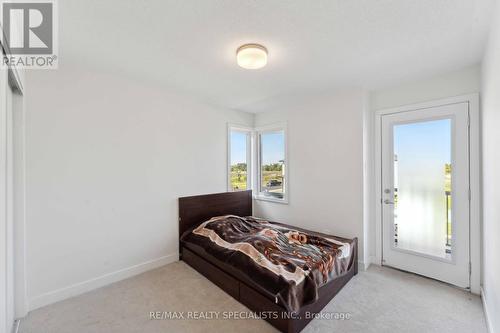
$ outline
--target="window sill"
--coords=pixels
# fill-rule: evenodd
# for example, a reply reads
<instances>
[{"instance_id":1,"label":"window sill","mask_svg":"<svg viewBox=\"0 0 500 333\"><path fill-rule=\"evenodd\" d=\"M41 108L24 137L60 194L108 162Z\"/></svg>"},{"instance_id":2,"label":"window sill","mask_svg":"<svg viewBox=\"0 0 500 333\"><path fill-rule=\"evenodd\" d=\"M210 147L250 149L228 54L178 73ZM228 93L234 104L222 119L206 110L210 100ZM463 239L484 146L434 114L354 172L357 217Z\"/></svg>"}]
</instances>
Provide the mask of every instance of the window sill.
<instances>
[{"instance_id":1,"label":"window sill","mask_svg":"<svg viewBox=\"0 0 500 333\"><path fill-rule=\"evenodd\" d=\"M255 200L272 202L282 204L288 204L288 200L287 198L281 199L274 198L260 195L255 195L254 198Z\"/></svg>"}]
</instances>

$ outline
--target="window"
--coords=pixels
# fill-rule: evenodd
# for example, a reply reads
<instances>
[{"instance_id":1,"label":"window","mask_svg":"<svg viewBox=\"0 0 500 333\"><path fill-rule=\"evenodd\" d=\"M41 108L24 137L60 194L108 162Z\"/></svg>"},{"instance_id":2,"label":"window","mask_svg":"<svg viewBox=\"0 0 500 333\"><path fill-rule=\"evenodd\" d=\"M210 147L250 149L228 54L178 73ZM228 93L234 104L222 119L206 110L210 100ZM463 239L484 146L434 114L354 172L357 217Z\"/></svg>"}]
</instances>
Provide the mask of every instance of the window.
<instances>
[{"instance_id":1,"label":"window","mask_svg":"<svg viewBox=\"0 0 500 333\"><path fill-rule=\"evenodd\" d=\"M265 200L284 203L288 203L288 181L286 147L286 125L282 124L256 129L228 124L228 191L239 191L252 189L256 199Z\"/></svg>"},{"instance_id":2,"label":"window","mask_svg":"<svg viewBox=\"0 0 500 333\"><path fill-rule=\"evenodd\" d=\"M229 144L228 147L228 191L237 191L251 189L251 139L252 129L229 125L228 130L228 140Z\"/></svg>"},{"instance_id":3,"label":"window","mask_svg":"<svg viewBox=\"0 0 500 333\"><path fill-rule=\"evenodd\" d=\"M286 135L285 126L278 126L257 131L258 180L257 185L258 198L260 199L287 202L287 193L288 177L286 168L287 164L286 147Z\"/></svg>"}]
</instances>

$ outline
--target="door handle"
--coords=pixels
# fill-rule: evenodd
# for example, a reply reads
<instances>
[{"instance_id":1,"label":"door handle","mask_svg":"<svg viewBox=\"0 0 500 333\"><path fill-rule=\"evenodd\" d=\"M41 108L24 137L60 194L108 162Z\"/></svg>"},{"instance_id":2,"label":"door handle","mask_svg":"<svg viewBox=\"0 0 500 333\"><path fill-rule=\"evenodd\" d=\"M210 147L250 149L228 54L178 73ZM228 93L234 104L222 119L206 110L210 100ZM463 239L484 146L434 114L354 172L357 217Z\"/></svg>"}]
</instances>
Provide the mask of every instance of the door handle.
<instances>
[{"instance_id":1,"label":"door handle","mask_svg":"<svg viewBox=\"0 0 500 333\"><path fill-rule=\"evenodd\" d=\"M390 199L385 199L384 202L386 204L393 204L395 203L389 200Z\"/></svg>"}]
</instances>

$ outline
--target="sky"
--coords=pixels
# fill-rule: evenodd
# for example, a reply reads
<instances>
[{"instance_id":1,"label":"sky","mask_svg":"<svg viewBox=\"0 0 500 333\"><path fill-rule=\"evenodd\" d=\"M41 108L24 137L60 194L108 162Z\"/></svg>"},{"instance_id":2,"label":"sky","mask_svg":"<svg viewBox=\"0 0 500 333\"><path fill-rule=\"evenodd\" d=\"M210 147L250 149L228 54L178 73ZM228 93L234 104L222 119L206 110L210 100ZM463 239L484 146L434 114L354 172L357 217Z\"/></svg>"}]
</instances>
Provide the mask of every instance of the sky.
<instances>
[{"instance_id":1,"label":"sky","mask_svg":"<svg viewBox=\"0 0 500 333\"><path fill-rule=\"evenodd\" d=\"M262 148L262 154L263 164L279 163L278 162L284 159L284 136L282 132L277 132L275 133L266 133L261 136ZM246 133L233 131L231 133L231 164L244 163L246 162Z\"/></svg>"},{"instance_id":2,"label":"sky","mask_svg":"<svg viewBox=\"0 0 500 333\"><path fill-rule=\"evenodd\" d=\"M445 184L445 164L451 163L451 128L452 124L450 119L437 120L395 125L394 128L394 153L398 156L397 169L395 172L395 185L401 191L409 190L414 191L418 189L428 191L434 190L437 191L441 190Z\"/></svg>"},{"instance_id":3,"label":"sky","mask_svg":"<svg viewBox=\"0 0 500 333\"><path fill-rule=\"evenodd\" d=\"M247 134L242 132L231 131L231 165L239 163L246 163L246 140Z\"/></svg>"},{"instance_id":4,"label":"sky","mask_svg":"<svg viewBox=\"0 0 500 333\"><path fill-rule=\"evenodd\" d=\"M450 163L451 159L451 119L443 119L441 120L427 121L408 124L394 125L394 151L398 156L408 158L407 162L415 162L415 164L423 159L441 164Z\"/></svg>"},{"instance_id":5,"label":"sky","mask_svg":"<svg viewBox=\"0 0 500 333\"><path fill-rule=\"evenodd\" d=\"M262 155L262 160L264 165L268 164L277 163L281 160L284 160L284 136L283 132L277 132L273 133L266 133L261 135Z\"/></svg>"}]
</instances>

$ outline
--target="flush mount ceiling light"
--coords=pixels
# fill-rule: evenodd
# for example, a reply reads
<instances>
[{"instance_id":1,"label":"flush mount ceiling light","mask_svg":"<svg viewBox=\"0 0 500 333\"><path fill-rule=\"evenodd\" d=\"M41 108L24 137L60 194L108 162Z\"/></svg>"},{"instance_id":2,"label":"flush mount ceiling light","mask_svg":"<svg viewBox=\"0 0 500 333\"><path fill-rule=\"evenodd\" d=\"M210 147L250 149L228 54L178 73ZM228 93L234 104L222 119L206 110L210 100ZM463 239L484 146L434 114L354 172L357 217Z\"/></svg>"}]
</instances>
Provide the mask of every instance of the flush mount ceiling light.
<instances>
[{"instance_id":1,"label":"flush mount ceiling light","mask_svg":"<svg viewBox=\"0 0 500 333\"><path fill-rule=\"evenodd\" d=\"M247 44L240 46L237 50L236 54L237 58L237 62L240 67L247 69L258 69L264 67L267 63L267 57L268 53L266 48L264 46L257 44Z\"/></svg>"}]
</instances>

